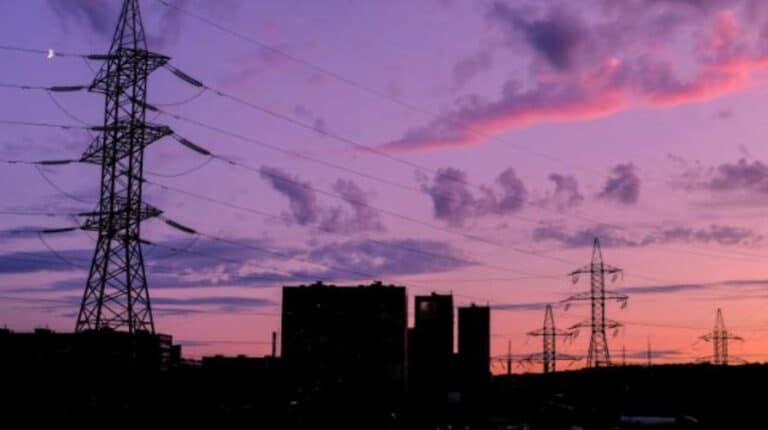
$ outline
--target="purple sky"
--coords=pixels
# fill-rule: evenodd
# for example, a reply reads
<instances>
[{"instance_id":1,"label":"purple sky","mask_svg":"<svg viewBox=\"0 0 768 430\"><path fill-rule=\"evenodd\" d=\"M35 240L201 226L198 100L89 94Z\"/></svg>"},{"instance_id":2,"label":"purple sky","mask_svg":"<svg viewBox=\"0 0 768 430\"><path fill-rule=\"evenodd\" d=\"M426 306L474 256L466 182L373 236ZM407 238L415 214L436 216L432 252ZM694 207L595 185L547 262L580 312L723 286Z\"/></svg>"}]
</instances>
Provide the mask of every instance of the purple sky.
<instances>
[{"instance_id":1,"label":"purple sky","mask_svg":"<svg viewBox=\"0 0 768 430\"><path fill-rule=\"evenodd\" d=\"M147 149L146 177L152 182L226 202L228 206L147 184L144 197L170 218L208 234L240 241L251 249L188 236L154 219L144 225L146 239L190 252L146 248L157 329L183 341L189 356L217 353L265 354L271 331L279 329L279 285L315 279L360 282L338 266L408 286L410 295L436 290L454 292L460 305L472 301L493 305L493 354L503 354L510 338L516 353L534 352L539 344L523 337L543 320L543 306L589 288L584 278L574 287L564 274L588 262L592 237L599 235L607 262L625 269L625 276L610 286L632 296L626 310L611 303L608 316L628 324L611 342L615 354L625 344L631 356L644 348L648 338L672 362L709 354L710 346L695 339L713 326L716 308L722 306L727 324L748 340L730 349L753 361L768 356L766 245L764 206L768 201L768 165L763 164L768 62L768 3L756 0L593 0L578 2L437 0L414 2L179 0L169 2L251 39L251 43L152 0L141 1L150 49L171 56L173 65L213 87L267 109L283 119L208 92L201 94L163 69L151 75L148 101L170 112L228 131L226 135L163 115L147 117L215 153L251 167L250 171L214 160L197 169L207 159L166 138ZM68 267L34 235L12 234L16 230L74 225L68 217L0 216L0 323L19 331L46 326L71 331L94 241L82 232L46 237L47 246L78 267ZM117 16L118 0L33 0L0 3L0 44L89 54L106 52ZM37 169L24 165L5 165L0 174L5 210L68 212L91 209L97 200L98 169L86 164ZM54 94L0 87L0 119L100 124L104 99L89 93ZM0 83L39 85L88 84L95 73L81 59L1 51ZM0 146L3 159L77 158L90 142L88 132L3 125ZM557 324L564 328L586 317L587 307L556 311ZM586 351L586 334L562 350L576 354ZM256 251L257 247L285 254L285 258Z\"/></svg>"}]
</instances>

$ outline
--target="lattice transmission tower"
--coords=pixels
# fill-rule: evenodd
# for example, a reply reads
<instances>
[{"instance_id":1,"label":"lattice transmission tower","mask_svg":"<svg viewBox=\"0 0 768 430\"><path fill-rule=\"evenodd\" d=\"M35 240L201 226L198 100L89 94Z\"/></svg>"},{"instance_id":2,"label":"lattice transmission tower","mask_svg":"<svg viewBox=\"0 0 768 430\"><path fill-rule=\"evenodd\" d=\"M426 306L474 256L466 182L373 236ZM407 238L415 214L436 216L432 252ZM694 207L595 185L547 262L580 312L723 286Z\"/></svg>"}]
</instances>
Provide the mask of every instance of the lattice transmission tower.
<instances>
[{"instance_id":1,"label":"lattice transmission tower","mask_svg":"<svg viewBox=\"0 0 768 430\"><path fill-rule=\"evenodd\" d=\"M170 127L151 124L145 121L148 74L169 61L168 57L148 51L139 7L138 0L124 0L109 52L103 65L88 90L105 95L104 125L98 129L99 133L82 156L82 161L101 165L100 200L97 210L87 215L83 228L99 233L76 324L76 332L105 329L126 330L131 333L142 331L155 333L140 237L140 225L143 220L161 215L161 211L143 202L142 197L144 150L150 144L171 133Z\"/></svg>"},{"instance_id":2,"label":"lattice transmission tower","mask_svg":"<svg viewBox=\"0 0 768 430\"><path fill-rule=\"evenodd\" d=\"M557 353L556 344L558 337L563 338L570 338L575 334L571 331L561 330L556 328L551 304L547 305L545 311L545 315L542 328L529 332L527 336L542 337L542 352L528 357L525 361L540 361L542 364L542 369L543 373L551 373L556 371L556 362L564 360L574 361L580 358Z\"/></svg>"},{"instance_id":3,"label":"lattice transmission tower","mask_svg":"<svg viewBox=\"0 0 768 430\"><path fill-rule=\"evenodd\" d=\"M587 273L590 277L591 288L589 292L581 293L572 296L565 300L568 304L575 301L589 301L591 306L591 319L574 325L569 329L576 330L583 328L590 328L591 334L587 356L587 367L596 367L611 366L611 360L606 332L607 328L617 330L623 325L619 322L607 319L605 307L606 300L615 300L621 303L622 308L626 306L629 296L605 290L605 275L611 275L614 281L623 270L604 263L599 240L594 238L592 258L590 264L569 273L572 278L574 284L578 282L579 276Z\"/></svg>"},{"instance_id":4,"label":"lattice transmission tower","mask_svg":"<svg viewBox=\"0 0 768 430\"><path fill-rule=\"evenodd\" d=\"M719 365L729 365L729 351L728 349L729 341L733 340L738 341L743 341L743 338L740 337L733 334L728 331L725 325L721 309L719 307L717 310L715 326L711 332L699 338L705 341L711 342L713 346L713 356L704 359L711 359L712 364Z\"/></svg>"}]
</instances>

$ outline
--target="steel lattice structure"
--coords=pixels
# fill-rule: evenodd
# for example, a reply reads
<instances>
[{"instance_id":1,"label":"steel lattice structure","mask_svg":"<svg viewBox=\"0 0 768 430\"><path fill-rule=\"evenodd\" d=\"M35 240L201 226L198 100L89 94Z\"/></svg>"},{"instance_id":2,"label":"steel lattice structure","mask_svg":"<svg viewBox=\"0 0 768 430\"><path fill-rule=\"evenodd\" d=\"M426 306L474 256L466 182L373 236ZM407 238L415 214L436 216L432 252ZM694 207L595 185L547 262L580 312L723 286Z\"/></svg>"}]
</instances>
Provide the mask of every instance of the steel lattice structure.
<instances>
[{"instance_id":1,"label":"steel lattice structure","mask_svg":"<svg viewBox=\"0 0 768 430\"><path fill-rule=\"evenodd\" d=\"M558 337L569 337L573 336L573 331L560 330L556 328L551 305L546 305L543 327L534 331L529 332L527 336L542 337L542 354L528 357L527 361L541 361L543 373L550 373L556 371L556 362L559 360L578 360L578 358L566 355L557 355L556 342Z\"/></svg>"},{"instance_id":2,"label":"steel lattice structure","mask_svg":"<svg viewBox=\"0 0 768 430\"><path fill-rule=\"evenodd\" d=\"M574 283L578 282L579 275L588 273L590 277L591 287L589 293L581 293L570 297L564 302L589 301L591 306L591 317L590 321L583 321L569 328L574 331L580 328L590 328L591 334L587 357L587 367L596 367L611 366L611 361L607 338L606 329L617 329L622 326L619 322L607 319L605 309L605 300L617 300L625 307L629 296L605 290L605 276L611 274L614 278L620 274L622 270L604 263L599 241L596 237L594 240L592 258L590 264L569 273Z\"/></svg>"},{"instance_id":3,"label":"steel lattice structure","mask_svg":"<svg viewBox=\"0 0 768 430\"><path fill-rule=\"evenodd\" d=\"M138 0L124 0L107 59L88 90L105 95L104 126L98 128L99 134L82 156L82 161L99 164L101 169L100 202L97 210L87 215L82 229L98 232L98 238L76 324L76 331L107 329L154 332L154 327L140 238L140 225L143 220L160 215L161 211L143 202L142 195L144 148L171 132L169 127L150 124L145 121L148 74L169 61L168 57L147 51L145 37Z\"/></svg>"},{"instance_id":4,"label":"steel lattice structure","mask_svg":"<svg viewBox=\"0 0 768 430\"><path fill-rule=\"evenodd\" d=\"M725 325L721 309L719 307L717 310L715 326L711 332L699 338L713 344L713 355L711 358L712 363L716 365L729 365L729 356L728 345L730 340L742 341L744 339L732 334L728 331Z\"/></svg>"}]
</instances>

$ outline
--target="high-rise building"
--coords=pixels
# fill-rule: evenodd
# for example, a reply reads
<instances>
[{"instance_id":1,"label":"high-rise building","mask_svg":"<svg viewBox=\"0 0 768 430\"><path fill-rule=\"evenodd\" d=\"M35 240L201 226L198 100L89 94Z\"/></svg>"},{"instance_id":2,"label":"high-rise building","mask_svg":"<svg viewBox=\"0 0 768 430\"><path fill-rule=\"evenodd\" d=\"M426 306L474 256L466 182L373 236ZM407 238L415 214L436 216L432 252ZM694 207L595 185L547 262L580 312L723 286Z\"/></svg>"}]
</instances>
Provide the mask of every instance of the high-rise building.
<instances>
[{"instance_id":1,"label":"high-rise building","mask_svg":"<svg viewBox=\"0 0 768 430\"><path fill-rule=\"evenodd\" d=\"M434 393L440 395L445 394L452 389L453 339L454 330L453 315L453 295L442 295L433 293L428 296L415 296L415 325L409 337L409 390L416 393Z\"/></svg>"},{"instance_id":2,"label":"high-rise building","mask_svg":"<svg viewBox=\"0 0 768 430\"><path fill-rule=\"evenodd\" d=\"M483 388L490 380L489 362L490 358L490 308L486 306L477 306L473 304L468 307L459 307L458 312L458 354L457 377L461 385L462 391L475 391Z\"/></svg>"},{"instance_id":3,"label":"high-rise building","mask_svg":"<svg viewBox=\"0 0 768 430\"><path fill-rule=\"evenodd\" d=\"M407 303L405 287L376 284L371 285L343 287L316 283L311 285L287 286L283 288L282 313L282 356L289 373L296 378L295 382L302 392L353 394L364 392L385 394L400 393L404 389L405 367L405 351L407 323Z\"/></svg>"}]
</instances>

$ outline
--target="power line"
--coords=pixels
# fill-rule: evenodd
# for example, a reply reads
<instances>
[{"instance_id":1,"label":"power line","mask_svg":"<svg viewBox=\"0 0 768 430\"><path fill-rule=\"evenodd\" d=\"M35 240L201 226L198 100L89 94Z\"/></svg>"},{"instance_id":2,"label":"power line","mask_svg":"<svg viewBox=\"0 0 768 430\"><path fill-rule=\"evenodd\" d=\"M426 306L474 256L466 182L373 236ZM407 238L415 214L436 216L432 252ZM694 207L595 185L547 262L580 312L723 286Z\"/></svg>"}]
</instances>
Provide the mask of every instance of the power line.
<instances>
[{"instance_id":1,"label":"power line","mask_svg":"<svg viewBox=\"0 0 768 430\"><path fill-rule=\"evenodd\" d=\"M178 106L190 103L196 100L200 97L207 92L207 89L203 88L196 93L186 98L176 101L172 102L160 103L154 103L155 106L163 107L167 107Z\"/></svg>"},{"instance_id":2,"label":"power line","mask_svg":"<svg viewBox=\"0 0 768 430\"><path fill-rule=\"evenodd\" d=\"M384 209L369 205L367 203L349 199L339 194L317 188L307 184L287 178L280 177L275 175L269 175L269 171L263 173L275 180L282 180L291 184L297 186L342 200L348 203L359 204L364 206L372 210L395 217L443 232L459 235L467 239L480 241L507 249L514 250L543 258L556 259L556 257L545 256L516 248L509 248L492 241L488 241L478 237L447 229L417 219ZM213 203L226 205L234 209L243 210L263 216L279 219L279 216L258 210L253 208L249 208L225 202L221 200L180 189L175 187L171 187L144 179L147 184L154 185L170 190L181 192L191 197L200 198ZM562 279L557 277L528 273L515 270L513 272L545 278L558 279ZM244 168L254 170L251 166L245 167L242 163L229 161L231 163ZM455 260L455 257L450 257Z\"/></svg>"},{"instance_id":3,"label":"power line","mask_svg":"<svg viewBox=\"0 0 768 430\"><path fill-rule=\"evenodd\" d=\"M73 129L86 129L93 130L95 127L88 127L80 125L72 125L62 124L43 122L39 122L16 120L0 119L0 124L11 125L25 126L34 127L57 128L68 130Z\"/></svg>"},{"instance_id":4,"label":"power line","mask_svg":"<svg viewBox=\"0 0 768 430\"><path fill-rule=\"evenodd\" d=\"M214 160L214 157L208 157L205 161L195 166L179 172L170 174L164 174L148 170L148 169L145 170L147 173L157 177L168 178L175 178L187 175L201 170Z\"/></svg>"},{"instance_id":5,"label":"power line","mask_svg":"<svg viewBox=\"0 0 768 430\"><path fill-rule=\"evenodd\" d=\"M273 144L260 140L246 136L218 127L200 121L162 110L160 110L160 114L213 131L217 133L237 139L244 142L260 146L293 157L302 159L328 167L349 173L395 187L406 190L414 190L409 186L360 171L355 170L345 166L327 161L291 150L285 149Z\"/></svg>"},{"instance_id":6,"label":"power line","mask_svg":"<svg viewBox=\"0 0 768 430\"><path fill-rule=\"evenodd\" d=\"M346 77L309 61L290 54L285 51L217 23L207 18L173 4L165 0L156 0L161 4L198 20L221 31L253 45L279 55L356 89L373 96L391 102L407 109L433 118L437 113L396 98L385 93ZM565 164L563 160L557 158L547 154L537 152L494 136L487 134L461 123L452 120L452 124L479 136L501 141L523 152L527 152L536 156Z\"/></svg>"},{"instance_id":7,"label":"power line","mask_svg":"<svg viewBox=\"0 0 768 430\"><path fill-rule=\"evenodd\" d=\"M44 238L42 234L37 234L38 238L48 251L60 260L66 264L74 268L79 269L87 269L84 267L73 263L68 259L66 258L50 246Z\"/></svg>"},{"instance_id":8,"label":"power line","mask_svg":"<svg viewBox=\"0 0 768 430\"><path fill-rule=\"evenodd\" d=\"M305 155L295 151L287 150L260 140L251 138L196 120L192 119L147 105L152 110L180 121L189 123L250 143L265 147L292 156L300 158L382 183L421 194L426 194L423 190L333 163ZM202 82L190 77L183 72L171 66L167 66L175 74L185 81L194 85L203 87L203 91L210 90L220 96L228 98L263 111L267 110L280 118L303 127L317 131L314 126L307 124L257 105L240 98L206 86ZM679 248L673 248L665 245L666 249L698 256L721 258L727 255L695 251ZM625 227L578 215L573 216L597 225L602 225L625 231L629 230ZM527 205L554 212L554 210L542 205L536 205L517 196L509 196L509 197ZM79 87L37 87L25 85L8 84L13 87L32 89L40 89L50 91L51 88L81 88ZM167 176L157 175L163 177L176 177L191 173L204 167L210 160L202 165L181 173ZM428 167L420 166L398 158L400 160L415 168L435 172ZM349 140L351 144L374 150L375 149L339 136L328 135L340 139ZM538 224L538 221L515 214L516 218L532 223ZM481 188L481 186L471 184L453 178L449 178L463 184ZM453 195L446 193L443 197L451 199ZM652 278L635 275L630 275L652 280ZM227 159L219 158L223 161L234 164ZM753 258L765 258L760 255ZM733 259L744 260L734 257L729 257ZM391 158L390 154L382 153ZM77 122L83 122L76 118ZM61 106L53 100L60 108ZM660 282L665 282L660 280L654 280Z\"/></svg>"},{"instance_id":9,"label":"power line","mask_svg":"<svg viewBox=\"0 0 768 430\"><path fill-rule=\"evenodd\" d=\"M67 52L61 52L51 49L38 49L7 45L0 45L0 50L24 53L41 54L50 56L50 58L57 57L77 57L85 59L101 60L104 55L92 54L83 54Z\"/></svg>"},{"instance_id":10,"label":"power line","mask_svg":"<svg viewBox=\"0 0 768 430\"><path fill-rule=\"evenodd\" d=\"M389 159L417 170L432 173L436 173L435 169L409 161L353 140L325 130L318 130L314 125L301 121L239 97L208 86L200 81L194 80L200 85L218 96L232 100L243 105L302 128L313 131L355 147ZM574 218L582 220L598 226L604 226L624 231L629 231L626 227L577 214L570 214ZM560 215L558 211L545 205L527 200L515 195L504 196L525 205L533 207ZM369 174L362 174L368 178L390 185L418 192L423 194L424 191L384 179L373 177ZM191 120L167 112L163 112L168 116L219 132L215 127L211 127L199 121ZM444 177L458 184L475 188L481 191L486 191L483 186L449 176ZM667 247L667 248L693 255L719 257L714 254ZM343 169L355 174L359 174L348 167ZM242 136L226 133L233 137L242 138ZM179 70L168 66L173 71ZM454 198L450 194L445 197ZM516 215L520 219L526 218ZM530 222L537 222L532 220L526 219Z\"/></svg>"},{"instance_id":11,"label":"power line","mask_svg":"<svg viewBox=\"0 0 768 430\"><path fill-rule=\"evenodd\" d=\"M525 272L500 266L492 265L475 260L471 260L463 258L431 251L428 251L388 242L383 241L371 238L366 239L381 246L400 249L415 253L431 256L471 265L478 265L502 271L506 271L526 275L526 279L553 279L560 280L561 278L545 275ZM191 192L175 187L169 186L152 181L145 180L146 184L153 185L165 190L179 193L216 204L223 205L234 209L249 212L267 218L279 220L283 219L279 215L266 212L253 208L241 206L207 196ZM319 229L312 229L317 232L324 232Z\"/></svg>"},{"instance_id":12,"label":"power line","mask_svg":"<svg viewBox=\"0 0 768 430\"><path fill-rule=\"evenodd\" d=\"M74 201L87 204L91 204L93 202L84 200L67 192L61 188L57 185L50 179L39 165L36 165L35 168L36 170L46 183L59 193L65 197Z\"/></svg>"},{"instance_id":13,"label":"power line","mask_svg":"<svg viewBox=\"0 0 768 430\"><path fill-rule=\"evenodd\" d=\"M30 216L53 217L60 217L74 215L78 214L75 212L66 214L62 213L51 212L41 211L22 211L6 210L2 209L4 210L0 210L0 215L21 216Z\"/></svg>"}]
</instances>

